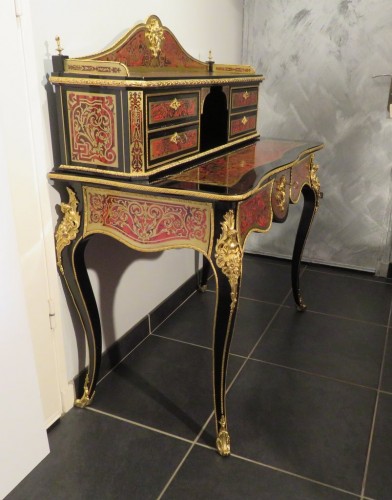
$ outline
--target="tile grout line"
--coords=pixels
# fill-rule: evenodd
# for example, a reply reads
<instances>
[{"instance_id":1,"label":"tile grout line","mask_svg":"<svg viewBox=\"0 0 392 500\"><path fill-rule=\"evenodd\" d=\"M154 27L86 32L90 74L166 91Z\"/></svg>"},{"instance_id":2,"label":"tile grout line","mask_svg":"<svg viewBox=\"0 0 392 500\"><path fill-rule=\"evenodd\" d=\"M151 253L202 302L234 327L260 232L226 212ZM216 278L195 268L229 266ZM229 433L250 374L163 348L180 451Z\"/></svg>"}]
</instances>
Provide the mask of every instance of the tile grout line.
<instances>
[{"instance_id":1,"label":"tile grout line","mask_svg":"<svg viewBox=\"0 0 392 500\"><path fill-rule=\"evenodd\" d=\"M171 476L164 487L159 495L156 500L160 500L168 489L185 462L192 450L197 444L197 442L207 427L210 421L214 415L214 410L207 419L205 423L191 444L189 448L179 463Z\"/></svg>"},{"instance_id":2,"label":"tile grout line","mask_svg":"<svg viewBox=\"0 0 392 500\"><path fill-rule=\"evenodd\" d=\"M175 478L177 474L183 465L185 461L194 447L194 446L198 445L197 442L213 417L215 412L213 411L207 419L205 423L188 450L182 459L164 487L160 494L157 498L157 500L161 500L163 496ZM264 329L260 337L251 350L249 354L246 358L229 385L226 390L226 395L238 377L248 360L250 356L253 352L275 318L278 313L282 308L282 304L280 304L272 317ZM290 291L284 296L283 302L285 301Z\"/></svg>"},{"instance_id":3,"label":"tile grout line","mask_svg":"<svg viewBox=\"0 0 392 500\"><path fill-rule=\"evenodd\" d=\"M193 292L183 301L167 316L166 316L164 320L152 330L151 321L151 313L147 313L148 327L148 333L144 339L143 339L135 346L120 360L103 376L98 380L97 385L98 385L113 371L131 354L144 342L151 336L152 336L154 331L161 325L185 303L195 292L197 291ZM155 333L154 336L158 336Z\"/></svg>"},{"instance_id":4,"label":"tile grout line","mask_svg":"<svg viewBox=\"0 0 392 500\"><path fill-rule=\"evenodd\" d=\"M384 349L383 356L380 369L379 381L378 385L377 392L372 421L370 433L367 453L362 484L361 495L361 499L365 499L365 493L368 474L369 469L370 457L372 449L375 426L379 403L380 396L381 392L381 387L386 356L387 347L389 336L389 328L391 324L392 312L392 299L390 305L388 321L388 324L386 328L386 332L384 344Z\"/></svg>"},{"instance_id":5,"label":"tile grout line","mask_svg":"<svg viewBox=\"0 0 392 500\"><path fill-rule=\"evenodd\" d=\"M360 499L359 495L351 491L343 489L333 485L316 480L306 476L303 476L294 472L289 471L266 463L261 462L241 456L242 455L232 454L233 457L241 460L247 462L278 472L303 480L337 491L345 493Z\"/></svg>"},{"instance_id":6,"label":"tile grout line","mask_svg":"<svg viewBox=\"0 0 392 500\"><path fill-rule=\"evenodd\" d=\"M170 433L160 429L129 419L95 408L91 407L86 407L85 409L92 412L106 416L113 419L121 421L134 426L164 435L173 439L188 443L188 444L192 444L194 442L190 439L188 439L178 435Z\"/></svg>"}]
</instances>

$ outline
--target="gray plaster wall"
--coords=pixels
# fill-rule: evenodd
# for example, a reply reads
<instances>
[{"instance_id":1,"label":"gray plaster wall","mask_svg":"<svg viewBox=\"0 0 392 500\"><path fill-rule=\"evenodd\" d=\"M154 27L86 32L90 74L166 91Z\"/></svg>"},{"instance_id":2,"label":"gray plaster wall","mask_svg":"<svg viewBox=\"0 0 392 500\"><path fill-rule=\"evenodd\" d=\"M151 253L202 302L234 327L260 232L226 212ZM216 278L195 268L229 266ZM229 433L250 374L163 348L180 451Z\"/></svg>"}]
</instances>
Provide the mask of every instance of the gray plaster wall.
<instances>
[{"instance_id":1,"label":"gray plaster wall","mask_svg":"<svg viewBox=\"0 0 392 500\"><path fill-rule=\"evenodd\" d=\"M316 156L320 165L319 176L324 197L308 240L304 256L306 260L340 266L374 271L384 275L389 261L391 244L390 227L391 217L392 121L387 112L390 77L371 78L375 75L392 73L392 0L253 0L245 0L243 62L252 65L265 76L260 96L259 130L263 136L319 140L325 144L325 149ZM247 240L247 251L290 257L301 206L291 206L289 220L283 225L275 225L268 234L254 234Z\"/></svg>"}]
</instances>

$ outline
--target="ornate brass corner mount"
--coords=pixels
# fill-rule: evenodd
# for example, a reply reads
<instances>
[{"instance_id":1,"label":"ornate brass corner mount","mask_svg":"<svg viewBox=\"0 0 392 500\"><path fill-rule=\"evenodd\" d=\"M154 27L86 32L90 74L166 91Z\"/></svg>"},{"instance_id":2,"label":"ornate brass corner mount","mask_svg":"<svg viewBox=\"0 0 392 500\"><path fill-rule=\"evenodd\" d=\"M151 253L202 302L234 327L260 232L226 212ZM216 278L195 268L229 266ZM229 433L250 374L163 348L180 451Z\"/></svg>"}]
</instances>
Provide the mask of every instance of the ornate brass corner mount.
<instances>
[{"instance_id":1,"label":"ornate brass corner mount","mask_svg":"<svg viewBox=\"0 0 392 500\"><path fill-rule=\"evenodd\" d=\"M216 264L222 271L224 275L228 278L231 288L231 310L233 310L237 301L237 286L241 275L242 253L242 249L239 241L238 232L235 227L234 211L231 209L224 215L224 219L221 224L222 232L216 244L215 251Z\"/></svg>"},{"instance_id":2,"label":"ornate brass corner mount","mask_svg":"<svg viewBox=\"0 0 392 500\"><path fill-rule=\"evenodd\" d=\"M87 373L84 384L84 389L82 397L78 399L76 399L74 404L76 407L83 408L89 405L92 401L95 393L92 394L90 398L89 393L89 378Z\"/></svg>"},{"instance_id":3,"label":"ornate brass corner mount","mask_svg":"<svg viewBox=\"0 0 392 500\"><path fill-rule=\"evenodd\" d=\"M286 188L287 180L286 178L283 174L276 182L276 192L275 197L277 204L278 208L283 212L284 212L286 200Z\"/></svg>"},{"instance_id":4,"label":"ornate brass corner mount","mask_svg":"<svg viewBox=\"0 0 392 500\"><path fill-rule=\"evenodd\" d=\"M58 227L55 234L56 248L57 265L62 275L64 275L64 272L61 255L64 248L70 244L76 237L80 226L80 215L77 211L78 202L74 191L67 187L69 198L69 203L61 203L60 208L63 214L63 218Z\"/></svg>"},{"instance_id":5,"label":"ornate brass corner mount","mask_svg":"<svg viewBox=\"0 0 392 500\"><path fill-rule=\"evenodd\" d=\"M153 57L157 57L161 51L161 44L164 39L164 31L161 23L158 17L154 16L150 16L146 23L146 31L145 36L149 42L149 47Z\"/></svg>"},{"instance_id":6,"label":"ornate brass corner mount","mask_svg":"<svg viewBox=\"0 0 392 500\"><path fill-rule=\"evenodd\" d=\"M226 456L230 455L230 437L227 428L226 419L223 414L219 422L219 429L218 436L216 440L216 444L218 452L222 456Z\"/></svg>"},{"instance_id":7,"label":"ornate brass corner mount","mask_svg":"<svg viewBox=\"0 0 392 500\"><path fill-rule=\"evenodd\" d=\"M312 188L315 190L318 199L322 198L322 194L320 190L320 184L319 180L317 176L317 172L319 168L318 164L314 163L314 154L312 154L310 158L310 179Z\"/></svg>"}]
</instances>

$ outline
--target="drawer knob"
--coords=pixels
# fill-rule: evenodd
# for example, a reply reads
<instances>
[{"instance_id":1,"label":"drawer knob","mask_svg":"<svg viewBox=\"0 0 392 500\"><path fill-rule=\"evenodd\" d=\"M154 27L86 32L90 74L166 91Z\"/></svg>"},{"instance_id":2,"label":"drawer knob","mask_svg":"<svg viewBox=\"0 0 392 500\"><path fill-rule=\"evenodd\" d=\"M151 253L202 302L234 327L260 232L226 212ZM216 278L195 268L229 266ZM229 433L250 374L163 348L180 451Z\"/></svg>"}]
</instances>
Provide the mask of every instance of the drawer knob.
<instances>
[{"instance_id":1,"label":"drawer knob","mask_svg":"<svg viewBox=\"0 0 392 500\"><path fill-rule=\"evenodd\" d=\"M187 133L184 133L180 134L176 132L170 137L170 141L174 143L174 144L178 144L181 140L182 143L186 143L188 138L186 134Z\"/></svg>"},{"instance_id":2,"label":"drawer knob","mask_svg":"<svg viewBox=\"0 0 392 500\"><path fill-rule=\"evenodd\" d=\"M183 104L175 98L170 104L170 108L174 109L175 111Z\"/></svg>"}]
</instances>

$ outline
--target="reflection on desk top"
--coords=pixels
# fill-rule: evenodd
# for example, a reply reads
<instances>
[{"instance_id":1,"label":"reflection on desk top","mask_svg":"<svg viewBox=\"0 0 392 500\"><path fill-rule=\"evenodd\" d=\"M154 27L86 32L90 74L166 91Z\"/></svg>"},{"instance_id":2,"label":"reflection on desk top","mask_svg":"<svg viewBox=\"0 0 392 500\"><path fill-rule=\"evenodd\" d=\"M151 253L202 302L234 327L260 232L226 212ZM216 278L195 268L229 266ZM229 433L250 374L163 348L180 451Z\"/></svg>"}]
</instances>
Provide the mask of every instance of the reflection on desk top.
<instances>
[{"instance_id":1,"label":"reflection on desk top","mask_svg":"<svg viewBox=\"0 0 392 500\"><path fill-rule=\"evenodd\" d=\"M267 138L263 138L252 144L199 164L178 174L173 174L162 180L154 182L154 186L158 186L177 190L198 191L221 194L225 193L230 196L243 196L254 190L268 177L279 171L290 167L305 156L322 148L323 144Z\"/></svg>"},{"instance_id":2,"label":"reflection on desk top","mask_svg":"<svg viewBox=\"0 0 392 500\"><path fill-rule=\"evenodd\" d=\"M323 144L268 138L262 138L254 143L199 163L181 172L156 179L148 184L140 181L122 181L83 174L79 175L70 173L49 172L49 179L105 186L109 188L122 189L132 191L156 193L226 201L246 199L275 174L293 166L307 156L323 148Z\"/></svg>"}]
</instances>

